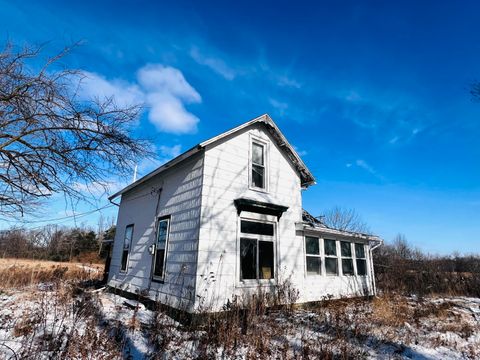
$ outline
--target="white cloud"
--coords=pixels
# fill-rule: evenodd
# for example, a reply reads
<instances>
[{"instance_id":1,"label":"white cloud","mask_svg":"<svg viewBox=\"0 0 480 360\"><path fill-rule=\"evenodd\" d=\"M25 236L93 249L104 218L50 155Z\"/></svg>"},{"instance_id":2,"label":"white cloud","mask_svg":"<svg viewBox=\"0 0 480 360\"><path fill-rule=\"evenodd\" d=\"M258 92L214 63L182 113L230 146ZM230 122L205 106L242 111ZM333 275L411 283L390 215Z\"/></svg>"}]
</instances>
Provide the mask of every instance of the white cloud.
<instances>
[{"instance_id":1,"label":"white cloud","mask_svg":"<svg viewBox=\"0 0 480 360\"><path fill-rule=\"evenodd\" d=\"M222 76L228 80L232 80L236 77L236 72L231 68L221 59L216 57L206 56L200 53L197 47L193 47L190 52L190 55L198 64L207 66L215 72Z\"/></svg>"},{"instance_id":2,"label":"white cloud","mask_svg":"<svg viewBox=\"0 0 480 360\"><path fill-rule=\"evenodd\" d=\"M94 72L83 71L79 95L84 99L97 98L104 99L113 97L117 105L122 107L136 105L144 101L144 95L138 85L129 83L119 79L108 80L103 76Z\"/></svg>"},{"instance_id":3,"label":"white cloud","mask_svg":"<svg viewBox=\"0 0 480 360\"><path fill-rule=\"evenodd\" d=\"M385 177L380 174L370 165L364 160L360 159L358 159L355 161L355 165L361 168L380 180L383 181L387 180L385 178ZM347 164L347 167L351 167L351 164Z\"/></svg>"},{"instance_id":4,"label":"white cloud","mask_svg":"<svg viewBox=\"0 0 480 360\"><path fill-rule=\"evenodd\" d=\"M84 77L81 83L79 94L82 99L98 98L103 99L112 97L119 106L128 106L140 104L146 105L150 122L160 131L178 134L196 132L199 118L185 108L185 104L201 103L201 96L187 81L180 70L159 64L149 64L137 70L137 82L132 83L119 79L109 80L99 74L83 71Z\"/></svg>"}]
</instances>

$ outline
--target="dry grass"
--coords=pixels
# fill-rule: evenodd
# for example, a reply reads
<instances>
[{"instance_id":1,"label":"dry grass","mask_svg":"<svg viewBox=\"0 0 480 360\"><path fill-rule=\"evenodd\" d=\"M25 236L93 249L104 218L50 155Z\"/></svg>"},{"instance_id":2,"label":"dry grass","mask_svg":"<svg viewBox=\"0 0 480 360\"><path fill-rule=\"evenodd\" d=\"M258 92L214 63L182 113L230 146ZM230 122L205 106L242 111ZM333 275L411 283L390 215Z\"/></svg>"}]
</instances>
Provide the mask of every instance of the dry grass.
<instances>
[{"instance_id":1,"label":"dry grass","mask_svg":"<svg viewBox=\"0 0 480 360\"><path fill-rule=\"evenodd\" d=\"M93 280L101 278L103 271L103 264L97 264L71 263L22 259L0 259L0 279L3 279L0 283L0 290L4 291L8 289L18 288L43 283L54 283L67 280L83 281L88 280Z\"/></svg>"}]
</instances>

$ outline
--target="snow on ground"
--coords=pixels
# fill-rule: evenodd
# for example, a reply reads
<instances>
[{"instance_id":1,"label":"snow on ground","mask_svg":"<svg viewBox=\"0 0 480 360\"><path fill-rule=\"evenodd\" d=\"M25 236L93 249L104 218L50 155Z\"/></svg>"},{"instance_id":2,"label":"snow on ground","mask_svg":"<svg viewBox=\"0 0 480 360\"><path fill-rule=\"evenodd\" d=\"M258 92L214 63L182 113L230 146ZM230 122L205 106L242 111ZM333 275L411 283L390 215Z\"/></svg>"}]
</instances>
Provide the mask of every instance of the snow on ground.
<instances>
[{"instance_id":1,"label":"snow on ground","mask_svg":"<svg viewBox=\"0 0 480 360\"><path fill-rule=\"evenodd\" d=\"M143 304L103 290L82 290L73 285L44 284L40 286L0 293L0 358L11 359L20 358L43 359L89 358L94 359L126 358L130 359L161 358L187 359L194 358L315 358L328 356L373 359L480 359L480 299L463 297L432 297L420 299L413 297L382 297L372 300L350 300L334 301L305 309L279 310L239 317L238 313L205 322L201 325L185 326L165 314L147 309Z\"/></svg>"}]
</instances>

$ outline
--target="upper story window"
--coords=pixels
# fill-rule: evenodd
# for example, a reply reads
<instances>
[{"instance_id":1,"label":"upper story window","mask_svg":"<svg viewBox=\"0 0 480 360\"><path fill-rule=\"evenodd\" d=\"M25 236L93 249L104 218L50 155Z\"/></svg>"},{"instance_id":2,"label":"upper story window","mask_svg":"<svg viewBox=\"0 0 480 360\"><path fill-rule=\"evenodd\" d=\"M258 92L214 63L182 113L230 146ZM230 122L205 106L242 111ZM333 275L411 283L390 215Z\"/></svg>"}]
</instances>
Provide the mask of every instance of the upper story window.
<instances>
[{"instance_id":1,"label":"upper story window","mask_svg":"<svg viewBox=\"0 0 480 360\"><path fill-rule=\"evenodd\" d=\"M266 144L253 140L251 147L251 187L258 189L266 190Z\"/></svg>"},{"instance_id":2,"label":"upper story window","mask_svg":"<svg viewBox=\"0 0 480 360\"><path fill-rule=\"evenodd\" d=\"M120 271L123 272L127 272L128 262L128 260L133 234L134 225L132 224L127 226L126 225L124 236L123 247L122 251L121 264Z\"/></svg>"}]
</instances>

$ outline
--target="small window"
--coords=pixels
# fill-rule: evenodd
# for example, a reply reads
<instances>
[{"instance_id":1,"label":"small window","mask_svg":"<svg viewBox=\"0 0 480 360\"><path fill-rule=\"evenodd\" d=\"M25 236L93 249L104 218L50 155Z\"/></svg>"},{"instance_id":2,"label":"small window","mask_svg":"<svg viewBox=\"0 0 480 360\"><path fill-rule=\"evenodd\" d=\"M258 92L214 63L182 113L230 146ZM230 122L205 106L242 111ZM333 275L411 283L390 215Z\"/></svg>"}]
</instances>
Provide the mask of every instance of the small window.
<instances>
[{"instance_id":1,"label":"small window","mask_svg":"<svg viewBox=\"0 0 480 360\"><path fill-rule=\"evenodd\" d=\"M164 218L159 220L157 228L157 238L155 246L153 278L162 280L165 274L166 260L166 254L167 246L169 231L169 218Z\"/></svg>"},{"instance_id":2,"label":"small window","mask_svg":"<svg viewBox=\"0 0 480 360\"><path fill-rule=\"evenodd\" d=\"M125 231L123 244L122 253L121 264L120 271L123 272L127 272L128 262L129 253L132 240L133 236L133 232L134 224L126 226Z\"/></svg>"},{"instance_id":3,"label":"small window","mask_svg":"<svg viewBox=\"0 0 480 360\"><path fill-rule=\"evenodd\" d=\"M269 223L245 220L241 220L240 229L242 235L240 239L240 276L241 280L267 280L275 278L274 241L274 224Z\"/></svg>"},{"instance_id":4,"label":"small window","mask_svg":"<svg viewBox=\"0 0 480 360\"><path fill-rule=\"evenodd\" d=\"M306 236L305 238L306 260L306 265L307 275L321 275L321 257L320 253L319 238Z\"/></svg>"},{"instance_id":5,"label":"small window","mask_svg":"<svg viewBox=\"0 0 480 360\"><path fill-rule=\"evenodd\" d=\"M365 245L360 243L355 243L355 251L357 270L357 275L362 276L368 275L367 274L366 258L365 251Z\"/></svg>"},{"instance_id":6,"label":"small window","mask_svg":"<svg viewBox=\"0 0 480 360\"><path fill-rule=\"evenodd\" d=\"M265 157L265 145L257 142L252 142L251 172L251 186L255 188L266 189L266 180Z\"/></svg>"},{"instance_id":7,"label":"small window","mask_svg":"<svg viewBox=\"0 0 480 360\"><path fill-rule=\"evenodd\" d=\"M324 239L325 259L325 266L326 274L329 275L338 275L338 262L336 245L336 241L331 239Z\"/></svg>"},{"instance_id":8,"label":"small window","mask_svg":"<svg viewBox=\"0 0 480 360\"><path fill-rule=\"evenodd\" d=\"M342 241L340 242L341 246L342 266L342 271L343 275L354 275L354 272L352 255L351 242Z\"/></svg>"}]
</instances>

